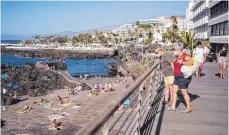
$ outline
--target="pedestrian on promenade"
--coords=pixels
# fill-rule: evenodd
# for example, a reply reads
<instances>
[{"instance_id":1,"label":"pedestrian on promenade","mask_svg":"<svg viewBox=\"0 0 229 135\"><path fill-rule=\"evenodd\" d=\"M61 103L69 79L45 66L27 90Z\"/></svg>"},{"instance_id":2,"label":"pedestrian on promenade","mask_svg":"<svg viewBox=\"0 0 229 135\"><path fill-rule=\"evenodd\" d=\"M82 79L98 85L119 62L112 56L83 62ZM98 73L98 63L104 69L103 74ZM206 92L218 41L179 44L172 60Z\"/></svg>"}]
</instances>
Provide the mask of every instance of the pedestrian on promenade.
<instances>
[{"instance_id":1,"label":"pedestrian on promenade","mask_svg":"<svg viewBox=\"0 0 229 135\"><path fill-rule=\"evenodd\" d=\"M196 77L198 80L201 74L201 70L202 71L205 59L203 58L205 58L204 55L204 49L201 44L201 41L199 41L197 42L197 46L198 47L194 48L193 53L194 58L198 61L199 65L199 67L196 71Z\"/></svg>"},{"instance_id":2,"label":"pedestrian on promenade","mask_svg":"<svg viewBox=\"0 0 229 135\"><path fill-rule=\"evenodd\" d=\"M210 50L208 46L205 46L204 49L204 56L206 58L204 58L206 62L207 57L210 52Z\"/></svg>"},{"instance_id":3,"label":"pedestrian on promenade","mask_svg":"<svg viewBox=\"0 0 229 135\"><path fill-rule=\"evenodd\" d=\"M173 72L174 66L173 68L173 63L172 54L164 51L162 48L158 47L159 48L156 48L154 52L157 54L158 54L162 55L161 62L161 67L164 74L165 89L164 93L165 95L163 103L171 105L172 101L172 90L174 78ZM169 101L169 94L170 96L170 104Z\"/></svg>"},{"instance_id":4,"label":"pedestrian on promenade","mask_svg":"<svg viewBox=\"0 0 229 135\"><path fill-rule=\"evenodd\" d=\"M219 53L219 59L220 73L220 77L221 79L225 79L226 66L228 61L228 52L226 48L226 44L225 46L223 46Z\"/></svg>"},{"instance_id":5,"label":"pedestrian on promenade","mask_svg":"<svg viewBox=\"0 0 229 135\"><path fill-rule=\"evenodd\" d=\"M177 55L177 59L173 62L174 64L174 74L173 91L172 105L166 110L169 111L174 111L176 110L177 94L178 89L180 89L183 96L185 100L186 104L186 110L181 112L188 113L192 111L190 102L190 98L188 94L188 87L191 81L192 77L193 76L191 76L187 78L183 78L185 77L182 75L181 69L182 65L189 66L193 65L193 62L191 57L185 53L183 53L183 44L181 43L176 43L174 46L175 51L174 52L175 55Z\"/></svg>"}]
</instances>

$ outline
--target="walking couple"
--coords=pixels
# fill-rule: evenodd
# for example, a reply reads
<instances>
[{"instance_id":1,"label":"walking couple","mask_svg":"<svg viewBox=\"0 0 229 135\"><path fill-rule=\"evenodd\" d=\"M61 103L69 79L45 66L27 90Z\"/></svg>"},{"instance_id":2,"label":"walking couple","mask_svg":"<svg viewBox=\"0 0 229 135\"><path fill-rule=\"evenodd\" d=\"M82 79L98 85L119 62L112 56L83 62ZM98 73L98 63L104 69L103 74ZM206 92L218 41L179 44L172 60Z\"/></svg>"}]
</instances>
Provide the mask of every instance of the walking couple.
<instances>
[{"instance_id":1,"label":"walking couple","mask_svg":"<svg viewBox=\"0 0 229 135\"><path fill-rule=\"evenodd\" d=\"M168 103L169 107L168 107L167 111L176 111L177 93L180 88L182 94L184 97L186 104L186 110L185 110L181 112L188 113L192 111L190 102L190 98L188 94L188 87L191 81L192 77L192 76L185 78L182 74L181 69L182 65L186 65L189 66L193 65L193 62L191 57L187 54L183 52L183 45L182 43L178 43L174 45L174 47L175 51L173 52L177 59L173 60L173 54L168 52L166 52L162 49L160 48L156 48L154 53L162 55L161 62L161 67L165 77L164 76L165 86L165 96L164 103ZM168 102L169 100L169 94L170 96L170 102Z\"/></svg>"}]
</instances>

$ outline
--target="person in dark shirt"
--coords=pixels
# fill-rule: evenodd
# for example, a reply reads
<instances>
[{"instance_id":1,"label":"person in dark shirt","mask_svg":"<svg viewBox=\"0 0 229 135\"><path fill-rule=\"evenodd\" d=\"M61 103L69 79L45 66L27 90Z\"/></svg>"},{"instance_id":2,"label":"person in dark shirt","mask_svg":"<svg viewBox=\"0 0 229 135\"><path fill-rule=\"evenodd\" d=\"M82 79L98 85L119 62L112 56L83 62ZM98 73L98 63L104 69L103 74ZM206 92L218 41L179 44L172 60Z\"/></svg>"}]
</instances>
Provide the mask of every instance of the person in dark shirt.
<instances>
[{"instance_id":1,"label":"person in dark shirt","mask_svg":"<svg viewBox=\"0 0 229 135\"><path fill-rule=\"evenodd\" d=\"M164 103L171 105L172 101L172 91L174 78L173 71L173 63L172 54L164 51L163 49L158 47L159 48L156 48L154 52L157 54L158 54L162 55L161 60L161 67L164 74L165 89L164 94L165 94ZM170 103L168 102L169 98L169 94L170 96Z\"/></svg>"},{"instance_id":2,"label":"person in dark shirt","mask_svg":"<svg viewBox=\"0 0 229 135\"><path fill-rule=\"evenodd\" d=\"M228 60L228 52L226 48L226 44L225 46L223 46L219 53L219 59L218 63L219 61L220 71L220 78L223 79L225 78L226 67Z\"/></svg>"}]
</instances>

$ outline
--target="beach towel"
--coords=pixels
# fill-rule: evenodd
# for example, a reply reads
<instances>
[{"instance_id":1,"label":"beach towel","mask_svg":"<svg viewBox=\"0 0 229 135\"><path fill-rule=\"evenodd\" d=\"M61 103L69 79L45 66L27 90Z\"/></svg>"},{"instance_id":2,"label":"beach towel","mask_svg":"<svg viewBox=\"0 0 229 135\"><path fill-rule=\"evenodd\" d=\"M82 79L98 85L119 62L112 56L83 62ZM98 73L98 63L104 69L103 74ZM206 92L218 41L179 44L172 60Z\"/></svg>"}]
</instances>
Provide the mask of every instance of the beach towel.
<instances>
[{"instance_id":1,"label":"beach towel","mask_svg":"<svg viewBox=\"0 0 229 135\"><path fill-rule=\"evenodd\" d=\"M42 105L42 108L48 109L49 107L48 103L47 105L46 103L43 107Z\"/></svg>"},{"instance_id":2,"label":"beach towel","mask_svg":"<svg viewBox=\"0 0 229 135\"><path fill-rule=\"evenodd\" d=\"M71 108L76 109L78 109L82 106L75 105Z\"/></svg>"},{"instance_id":3,"label":"beach towel","mask_svg":"<svg viewBox=\"0 0 229 135\"><path fill-rule=\"evenodd\" d=\"M64 103L62 106L66 107L72 104L70 103Z\"/></svg>"}]
</instances>

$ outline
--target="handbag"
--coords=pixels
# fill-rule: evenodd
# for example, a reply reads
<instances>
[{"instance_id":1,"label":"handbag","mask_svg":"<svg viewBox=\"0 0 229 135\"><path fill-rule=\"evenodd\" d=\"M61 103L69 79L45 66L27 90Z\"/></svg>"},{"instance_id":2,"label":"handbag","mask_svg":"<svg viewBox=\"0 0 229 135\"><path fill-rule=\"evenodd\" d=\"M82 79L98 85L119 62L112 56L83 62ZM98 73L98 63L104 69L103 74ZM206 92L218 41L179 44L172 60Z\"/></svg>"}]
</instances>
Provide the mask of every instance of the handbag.
<instances>
[{"instance_id":1,"label":"handbag","mask_svg":"<svg viewBox=\"0 0 229 135\"><path fill-rule=\"evenodd\" d=\"M182 65L181 69L182 75L183 73L184 78L188 78L194 74L197 69L198 69L200 65L198 61L194 58L192 56L193 64L194 65L190 66Z\"/></svg>"}]
</instances>

